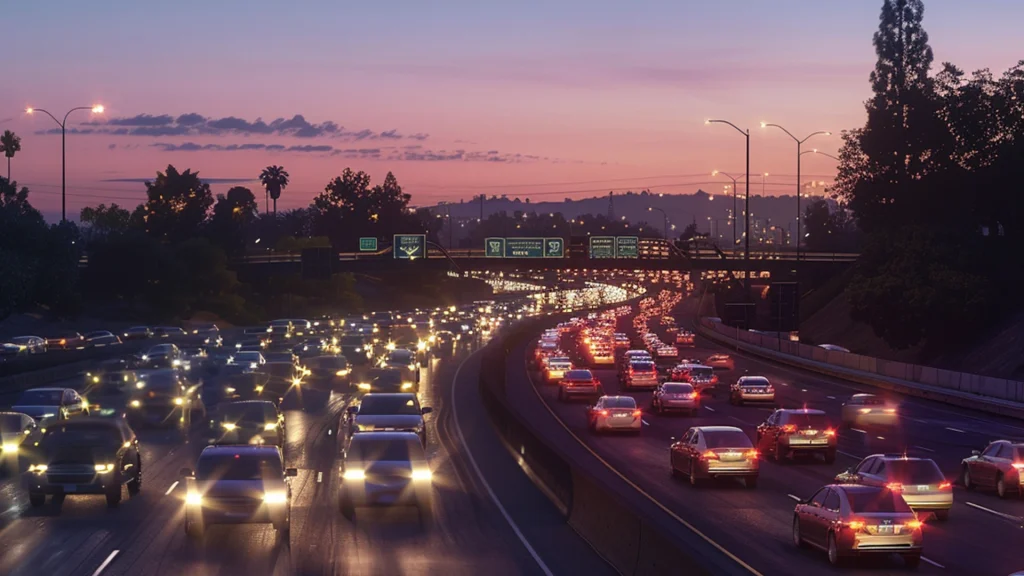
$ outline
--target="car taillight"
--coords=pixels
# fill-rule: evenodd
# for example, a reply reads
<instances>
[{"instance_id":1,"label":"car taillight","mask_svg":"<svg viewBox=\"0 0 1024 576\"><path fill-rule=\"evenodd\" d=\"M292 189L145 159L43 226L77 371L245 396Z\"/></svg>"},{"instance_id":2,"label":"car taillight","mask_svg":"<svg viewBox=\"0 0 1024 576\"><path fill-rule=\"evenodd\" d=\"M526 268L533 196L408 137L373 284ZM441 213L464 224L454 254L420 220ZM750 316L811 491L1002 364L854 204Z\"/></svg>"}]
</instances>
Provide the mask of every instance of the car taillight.
<instances>
[{"instance_id":1,"label":"car taillight","mask_svg":"<svg viewBox=\"0 0 1024 576\"><path fill-rule=\"evenodd\" d=\"M791 433L796 432L797 428L797 426L793 424L787 424L782 426L782 431L787 433Z\"/></svg>"},{"instance_id":2,"label":"car taillight","mask_svg":"<svg viewBox=\"0 0 1024 576\"><path fill-rule=\"evenodd\" d=\"M639 410L634 410L633 415L633 417L637 418L641 417L642 413L641 410L637 409Z\"/></svg>"},{"instance_id":3,"label":"car taillight","mask_svg":"<svg viewBox=\"0 0 1024 576\"><path fill-rule=\"evenodd\" d=\"M750 450L745 453L745 457L750 458L758 458L759 456L759 451L755 449L751 450Z\"/></svg>"},{"instance_id":4,"label":"car taillight","mask_svg":"<svg viewBox=\"0 0 1024 576\"><path fill-rule=\"evenodd\" d=\"M692 393L687 393L683 394L683 397L687 399L691 399L695 397L696 396L695 393L694 393L690 392Z\"/></svg>"},{"instance_id":5,"label":"car taillight","mask_svg":"<svg viewBox=\"0 0 1024 576\"><path fill-rule=\"evenodd\" d=\"M831 437L836 435L836 431L833 429L829 428L824 431L824 434Z\"/></svg>"},{"instance_id":6,"label":"car taillight","mask_svg":"<svg viewBox=\"0 0 1024 576\"><path fill-rule=\"evenodd\" d=\"M885 485L890 491L898 492L902 491L903 487L902 483L896 482L892 482Z\"/></svg>"},{"instance_id":7,"label":"car taillight","mask_svg":"<svg viewBox=\"0 0 1024 576\"><path fill-rule=\"evenodd\" d=\"M941 490L951 490L952 486L950 482L943 482L939 484L938 488Z\"/></svg>"},{"instance_id":8,"label":"car taillight","mask_svg":"<svg viewBox=\"0 0 1024 576\"><path fill-rule=\"evenodd\" d=\"M894 408L888 408L884 410L884 412L890 414L894 414L898 411Z\"/></svg>"},{"instance_id":9,"label":"car taillight","mask_svg":"<svg viewBox=\"0 0 1024 576\"><path fill-rule=\"evenodd\" d=\"M850 520L844 525L852 530L857 531L864 529L865 525L865 522L860 520Z\"/></svg>"},{"instance_id":10,"label":"car taillight","mask_svg":"<svg viewBox=\"0 0 1024 576\"><path fill-rule=\"evenodd\" d=\"M904 523L904 527L908 528L911 530L918 530L922 528L923 524L920 520L910 520Z\"/></svg>"},{"instance_id":11,"label":"car taillight","mask_svg":"<svg viewBox=\"0 0 1024 576\"><path fill-rule=\"evenodd\" d=\"M774 389L771 385L766 388L766 392L769 393L774 393Z\"/></svg>"},{"instance_id":12,"label":"car taillight","mask_svg":"<svg viewBox=\"0 0 1024 576\"><path fill-rule=\"evenodd\" d=\"M861 408L859 411L860 413L865 414L869 413L873 410L870 408Z\"/></svg>"},{"instance_id":13,"label":"car taillight","mask_svg":"<svg viewBox=\"0 0 1024 576\"><path fill-rule=\"evenodd\" d=\"M608 416L609 413L608 410L601 410L600 413L601 416Z\"/></svg>"},{"instance_id":14,"label":"car taillight","mask_svg":"<svg viewBox=\"0 0 1024 576\"><path fill-rule=\"evenodd\" d=\"M706 450L701 456L703 459L708 460L713 460L718 459L718 455L714 452L710 450Z\"/></svg>"}]
</instances>

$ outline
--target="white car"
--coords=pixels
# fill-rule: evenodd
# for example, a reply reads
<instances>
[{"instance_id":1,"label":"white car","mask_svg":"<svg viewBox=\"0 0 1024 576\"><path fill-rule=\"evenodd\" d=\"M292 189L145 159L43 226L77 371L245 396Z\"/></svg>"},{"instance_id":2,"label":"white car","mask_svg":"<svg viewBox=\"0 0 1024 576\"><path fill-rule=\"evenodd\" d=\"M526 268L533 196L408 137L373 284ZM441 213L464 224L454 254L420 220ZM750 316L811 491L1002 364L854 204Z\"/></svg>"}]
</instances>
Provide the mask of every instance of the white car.
<instances>
[{"instance_id":1,"label":"white car","mask_svg":"<svg viewBox=\"0 0 1024 576\"><path fill-rule=\"evenodd\" d=\"M592 432L598 433L606 431L627 431L639 434L642 426L642 412L637 406L635 399L630 396L601 396L595 404L587 407L588 424Z\"/></svg>"}]
</instances>

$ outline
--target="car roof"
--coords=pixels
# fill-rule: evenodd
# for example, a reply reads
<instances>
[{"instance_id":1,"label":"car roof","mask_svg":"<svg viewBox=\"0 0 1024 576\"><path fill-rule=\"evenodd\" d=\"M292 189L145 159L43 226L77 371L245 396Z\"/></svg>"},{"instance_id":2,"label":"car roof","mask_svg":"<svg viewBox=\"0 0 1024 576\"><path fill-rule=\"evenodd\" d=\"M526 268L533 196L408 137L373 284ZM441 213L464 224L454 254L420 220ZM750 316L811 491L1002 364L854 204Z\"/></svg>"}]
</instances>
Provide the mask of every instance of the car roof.
<instances>
[{"instance_id":1,"label":"car roof","mask_svg":"<svg viewBox=\"0 0 1024 576\"><path fill-rule=\"evenodd\" d=\"M631 396L625 395L608 395L601 397L606 400L617 399L626 399L633 400L635 403L635 398Z\"/></svg>"},{"instance_id":2,"label":"car roof","mask_svg":"<svg viewBox=\"0 0 1024 576\"><path fill-rule=\"evenodd\" d=\"M279 447L267 445L257 445L241 444L239 445L211 445L204 448L201 453L201 456L209 455L214 456L232 456L236 454L254 455L275 454L282 457Z\"/></svg>"},{"instance_id":3,"label":"car roof","mask_svg":"<svg viewBox=\"0 0 1024 576\"><path fill-rule=\"evenodd\" d=\"M371 431L358 433L352 437L353 443L357 438L361 442L367 442L375 440L403 440L420 442L420 438L415 432L407 431Z\"/></svg>"},{"instance_id":4,"label":"car roof","mask_svg":"<svg viewBox=\"0 0 1024 576\"><path fill-rule=\"evenodd\" d=\"M859 398L874 397L878 396L876 394L866 393L859 393L851 396L851 400L853 398Z\"/></svg>"},{"instance_id":5,"label":"car roof","mask_svg":"<svg viewBox=\"0 0 1024 576\"><path fill-rule=\"evenodd\" d=\"M728 432L739 432L743 433L743 430L737 427L731 426L724 426L719 425L715 426L698 426L693 428L705 433Z\"/></svg>"},{"instance_id":6,"label":"car roof","mask_svg":"<svg viewBox=\"0 0 1024 576\"><path fill-rule=\"evenodd\" d=\"M22 391L24 392L43 391L48 392L65 391L71 388L57 387L39 387L37 388L32 388Z\"/></svg>"},{"instance_id":7,"label":"car roof","mask_svg":"<svg viewBox=\"0 0 1024 576\"><path fill-rule=\"evenodd\" d=\"M417 399L416 394L412 393L388 393L373 392L365 394L362 398L362 401L369 397L401 397L406 398Z\"/></svg>"},{"instance_id":8,"label":"car roof","mask_svg":"<svg viewBox=\"0 0 1024 576\"><path fill-rule=\"evenodd\" d=\"M871 493L886 489L885 487L879 486L874 486L858 484L831 484L826 486L836 490L842 490L848 493Z\"/></svg>"},{"instance_id":9,"label":"car roof","mask_svg":"<svg viewBox=\"0 0 1024 576\"><path fill-rule=\"evenodd\" d=\"M779 409L778 412L789 414L810 414L823 415L827 414L823 410L815 409L801 408L803 409Z\"/></svg>"}]
</instances>

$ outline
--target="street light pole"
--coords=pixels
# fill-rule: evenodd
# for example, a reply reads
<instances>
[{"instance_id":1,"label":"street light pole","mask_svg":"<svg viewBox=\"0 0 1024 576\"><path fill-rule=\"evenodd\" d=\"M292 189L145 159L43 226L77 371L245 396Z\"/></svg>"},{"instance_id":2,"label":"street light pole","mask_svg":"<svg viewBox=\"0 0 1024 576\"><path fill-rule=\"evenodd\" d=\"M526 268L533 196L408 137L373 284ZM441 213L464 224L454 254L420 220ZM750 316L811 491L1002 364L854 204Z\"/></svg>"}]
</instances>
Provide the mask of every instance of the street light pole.
<instances>
[{"instance_id":1,"label":"street light pole","mask_svg":"<svg viewBox=\"0 0 1024 576\"><path fill-rule=\"evenodd\" d=\"M745 280L744 284L747 298L749 298L750 282L750 264L749 260L750 252L750 225L749 186L750 164L750 135L749 130L742 130L730 121L709 119L705 121L705 124L718 123L728 124L745 137L746 146L745 186L745 252L744 256Z\"/></svg>"},{"instance_id":2,"label":"street light pole","mask_svg":"<svg viewBox=\"0 0 1024 576\"><path fill-rule=\"evenodd\" d=\"M663 220L664 236L667 242L669 241L668 228L668 220L667 213L664 209L652 206L648 206L648 211L652 211L657 210L663 214Z\"/></svg>"},{"instance_id":3,"label":"street light pole","mask_svg":"<svg viewBox=\"0 0 1024 576\"><path fill-rule=\"evenodd\" d=\"M61 127L62 146L62 222L66 222L66 123L69 115L73 112L79 110L89 110L94 113L98 114L104 111L103 105L97 105L93 106L85 106L75 107L69 110L63 117L63 121L59 120L51 113L44 109L28 107L25 112L32 115L35 111L44 113L56 122Z\"/></svg>"},{"instance_id":4,"label":"street light pole","mask_svg":"<svg viewBox=\"0 0 1024 576\"><path fill-rule=\"evenodd\" d=\"M799 139L781 125L762 122L761 125L762 128L774 127L780 129L790 137L797 145L797 194L796 241L796 262L800 262L801 249L801 221L802 217L801 210L801 158L802 154L801 150L802 144L814 136L819 135L830 136L832 132L824 131L818 131L810 134L803 139Z\"/></svg>"},{"instance_id":5,"label":"street light pole","mask_svg":"<svg viewBox=\"0 0 1024 576\"><path fill-rule=\"evenodd\" d=\"M734 235L732 247L734 251L738 242L737 225L737 198L738 178L734 177L727 173L716 170L713 170L712 176L722 175L733 181L733 231Z\"/></svg>"}]
</instances>

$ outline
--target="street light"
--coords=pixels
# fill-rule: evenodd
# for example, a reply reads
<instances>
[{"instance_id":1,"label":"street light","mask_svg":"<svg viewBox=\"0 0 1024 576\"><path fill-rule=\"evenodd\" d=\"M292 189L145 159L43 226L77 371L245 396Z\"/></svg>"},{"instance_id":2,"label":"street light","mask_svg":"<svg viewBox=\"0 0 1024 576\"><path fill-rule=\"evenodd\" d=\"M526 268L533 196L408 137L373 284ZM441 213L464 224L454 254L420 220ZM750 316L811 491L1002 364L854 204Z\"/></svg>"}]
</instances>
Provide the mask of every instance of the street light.
<instances>
[{"instance_id":1,"label":"street light","mask_svg":"<svg viewBox=\"0 0 1024 576\"><path fill-rule=\"evenodd\" d=\"M102 114L105 108L101 105L96 105L92 106L81 106L70 109L64 116L62 121L58 120L53 114L44 109L28 107L25 112L30 115L36 112L40 112L45 114L51 118L61 127L62 143L62 222L66 222L66 148L65 144L66 140L66 123L69 115L78 110L89 110L95 114Z\"/></svg>"},{"instance_id":2,"label":"street light","mask_svg":"<svg viewBox=\"0 0 1024 576\"><path fill-rule=\"evenodd\" d=\"M707 119L704 124L721 123L726 124L732 127L745 137L746 147L745 210L745 253L744 257L745 279L745 288L746 296L749 297L750 279L750 272L749 257L750 253L749 214L749 175L750 153L750 137L749 130L742 130L729 121L723 120Z\"/></svg>"},{"instance_id":3,"label":"street light","mask_svg":"<svg viewBox=\"0 0 1024 576\"><path fill-rule=\"evenodd\" d=\"M824 156L838 162L842 161L838 157L821 151L817 149L811 149L813 150L804 151L800 153L800 157L807 154L814 154ZM824 186L824 181L820 183ZM806 235L803 236L806 237Z\"/></svg>"},{"instance_id":4,"label":"street light","mask_svg":"<svg viewBox=\"0 0 1024 576\"><path fill-rule=\"evenodd\" d=\"M722 175L733 181L733 231L734 235L733 242L733 251L738 241L736 212L737 214L737 198L738 178L718 170L713 170L712 176Z\"/></svg>"},{"instance_id":5,"label":"street light","mask_svg":"<svg viewBox=\"0 0 1024 576\"><path fill-rule=\"evenodd\" d=\"M796 261L799 262L801 251L800 253L801 237L800 233L801 219L801 150L802 144L811 138L818 135L830 136L832 132L824 131L820 131L814 132L802 139L798 138L782 126L776 124L761 122L761 128L774 127L780 129L790 137L797 145L797 206L796 229Z\"/></svg>"},{"instance_id":6,"label":"street light","mask_svg":"<svg viewBox=\"0 0 1024 576\"><path fill-rule=\"evenodd\" d=\"M667 213L664 209L656 207L649 206L647 211L652 211L657 210L663 214L664 222L664 232L665 238L667 242L669 241L668 228L668 218Z\"/></svg>"}]
</instances>

